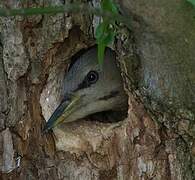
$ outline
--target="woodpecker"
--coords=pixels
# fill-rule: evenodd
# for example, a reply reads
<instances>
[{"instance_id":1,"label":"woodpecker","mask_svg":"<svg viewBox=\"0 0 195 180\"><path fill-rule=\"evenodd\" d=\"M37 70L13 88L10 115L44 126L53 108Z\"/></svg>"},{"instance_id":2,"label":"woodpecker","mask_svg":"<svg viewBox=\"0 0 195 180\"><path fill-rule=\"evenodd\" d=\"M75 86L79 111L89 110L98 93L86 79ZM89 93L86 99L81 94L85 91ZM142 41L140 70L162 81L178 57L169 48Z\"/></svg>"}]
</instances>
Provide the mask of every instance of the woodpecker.
<instances>
[{"instance_id":1,"label":"woodpecker","mask_svg":"<svg viewBox=\"0 0 195 180\"><path fill-rule=\"evenodd\" d=\"M109 48L106 48L105 52L104 59L102 66L98 65L97 54L97 47L93 47L88 50L75 61L70 67L64 78L63 85L63 93L61 102L55 110L47 122L44 128L44 131L47 131L54 127L60 123L66 123L75 121L92 114L99 112L112 110L115 111L119 111L124 110L127 105L127 96L124 90L123 86L122 79L119 68L117 65L115 52Z\"/></svg>"}]
</instances>

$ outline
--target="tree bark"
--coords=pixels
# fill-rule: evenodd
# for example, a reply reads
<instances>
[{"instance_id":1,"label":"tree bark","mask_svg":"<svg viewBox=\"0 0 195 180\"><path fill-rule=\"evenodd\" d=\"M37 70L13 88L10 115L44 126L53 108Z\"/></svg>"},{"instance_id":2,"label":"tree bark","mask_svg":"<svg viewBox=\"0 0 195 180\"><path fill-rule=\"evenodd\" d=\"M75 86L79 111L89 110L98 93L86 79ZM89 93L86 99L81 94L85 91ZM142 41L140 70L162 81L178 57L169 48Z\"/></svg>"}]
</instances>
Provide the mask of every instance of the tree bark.
<instances>
[{"instance_id":1,"label":"tree bark","mask_svg":"<svg viewBox=\"0 0 195 180\"><path fill-rule=\"evenodd\" d=\"M94 30L100 18L89 15L73 14L39 15L28 17L4 17L0 19L0 144L0 178L5 179L37 179L102 180L122 179L126 180L147 179L172 180L195 179L195 133L194 129L195 97L195 50L195 30L194 9L186 2L182 0L166 0L162 1L150 0L146 1L142 0L120 0L119 4L121 13L129 17L132 22L132 30L127 29L124 25L119 25L119 33L112 47L117 53L126 92L129 98L128 117L116 123L105 123L82 120L54 128L53 133L43 134L42 131L44 124L59 103L62 88L62 81L72 57L78 52L95 44L94 35ZM11 0L1 2L0 6L9 8L34 7L48 6L48 2L53 5L62 5L70 1L63 2L59 0L52 1L17 1ZM99 1L89 1L94 6L99 6Z\"/></svg>"}]
</instances>

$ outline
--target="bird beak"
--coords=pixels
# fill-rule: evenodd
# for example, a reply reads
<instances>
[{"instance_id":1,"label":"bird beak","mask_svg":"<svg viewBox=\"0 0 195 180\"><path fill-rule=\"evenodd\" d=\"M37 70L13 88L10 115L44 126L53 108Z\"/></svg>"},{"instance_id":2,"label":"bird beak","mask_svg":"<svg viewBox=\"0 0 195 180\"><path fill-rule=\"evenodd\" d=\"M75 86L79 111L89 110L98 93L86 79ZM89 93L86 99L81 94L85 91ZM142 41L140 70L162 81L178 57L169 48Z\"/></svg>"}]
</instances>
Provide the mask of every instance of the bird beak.
<instances>
[{"instance_id":1,"label":"bird beak","mask_svg":"<svg viewBox=\"0 0 195 180\"><path fill-rule=\"evenodd\" d=\"M66 95L65 97L57 108L51 116L47 122L43 130L43 132L46 132L60 123L66 120L67 117L71 114L77 109L78 109L79 105L81 101L81 96L77 95L69 94L70 95ZM71 121L67 121L65 122L69 122Z\"/></svg>"}]
</instances>

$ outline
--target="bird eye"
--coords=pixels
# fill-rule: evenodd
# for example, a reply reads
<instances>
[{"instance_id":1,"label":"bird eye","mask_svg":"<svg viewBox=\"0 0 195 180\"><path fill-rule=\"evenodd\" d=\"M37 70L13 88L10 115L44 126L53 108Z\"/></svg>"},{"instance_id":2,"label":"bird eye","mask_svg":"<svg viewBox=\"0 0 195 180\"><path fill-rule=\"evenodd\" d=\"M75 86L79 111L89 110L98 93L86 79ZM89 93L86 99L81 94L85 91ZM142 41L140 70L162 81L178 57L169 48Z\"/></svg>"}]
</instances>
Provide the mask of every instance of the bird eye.
<instances>
[{"instance_id":1,"label":"bird eye","mask_svg":"<svg viewBox=\"0 0 195 180\"><path fill-rule=\"evenodd\" d=\"M90 71L87 75L87 79L88 83L93 84L94 82L95 84L98 79L98 72L94 71Z\"/></svg>"}]
</instances>

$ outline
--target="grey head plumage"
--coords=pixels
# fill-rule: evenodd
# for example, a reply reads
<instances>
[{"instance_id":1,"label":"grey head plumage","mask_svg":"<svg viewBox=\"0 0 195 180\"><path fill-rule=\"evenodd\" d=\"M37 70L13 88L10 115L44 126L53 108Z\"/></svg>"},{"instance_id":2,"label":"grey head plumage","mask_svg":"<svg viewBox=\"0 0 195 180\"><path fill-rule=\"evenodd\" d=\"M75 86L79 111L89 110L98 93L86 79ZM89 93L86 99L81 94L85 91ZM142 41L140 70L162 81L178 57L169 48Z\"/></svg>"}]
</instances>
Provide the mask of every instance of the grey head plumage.
<instances>
[{"instance_id":1,"label":"grey head plumage","mask_svg":"<svg viewBox=\"0 0 195 180\"><path fill-rule=\"evenodd\" d=\"M69 70L65 76L63 84L63 98L61 102L45 125L44 130L48 130L60 123L65 123L75 121L82 118L87 116L98 112L112 110L119 111L125 108L127 104L127 97L124 91L123 86L122 79L119 68L117 66L116 57L115 52L108 48L106 49L105 54L104 61L102 67L102 69L98 63L97 56L97 47L93 47L86 52L77 59L74 64L72 64Z\"/></svg>"}]
</instances>

